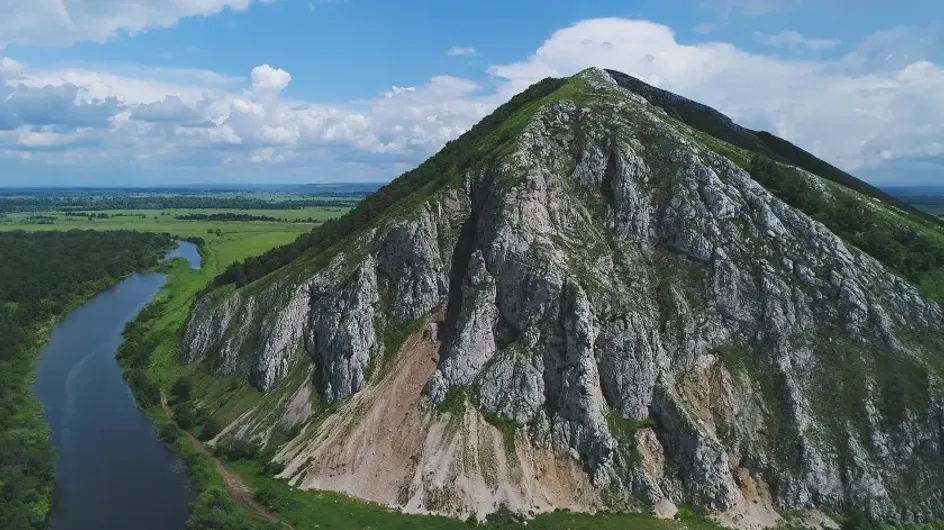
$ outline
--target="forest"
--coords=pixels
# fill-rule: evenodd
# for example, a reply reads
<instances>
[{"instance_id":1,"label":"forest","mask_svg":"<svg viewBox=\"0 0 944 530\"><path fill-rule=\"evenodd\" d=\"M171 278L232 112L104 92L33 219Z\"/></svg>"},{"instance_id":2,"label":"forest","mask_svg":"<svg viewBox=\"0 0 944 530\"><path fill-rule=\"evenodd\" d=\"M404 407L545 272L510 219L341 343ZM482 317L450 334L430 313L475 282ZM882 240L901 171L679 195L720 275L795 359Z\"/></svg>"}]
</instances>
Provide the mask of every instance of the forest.
<instances>
[{"instance_id":1,"label":"forest","mask_svg":"<svg viewBox=\"0 0 944 530\"><path fill-rule=\"evenodd\" d=\"M50 511L55 480L55 457L41 406L32 395L30 387L38 351L52 323L79 303L133 272L155 266L174 243L169 235L122 231L12 232L0 232L0 377L0 528L23 530L44 528Z\"/></svg>"}]
</instances>

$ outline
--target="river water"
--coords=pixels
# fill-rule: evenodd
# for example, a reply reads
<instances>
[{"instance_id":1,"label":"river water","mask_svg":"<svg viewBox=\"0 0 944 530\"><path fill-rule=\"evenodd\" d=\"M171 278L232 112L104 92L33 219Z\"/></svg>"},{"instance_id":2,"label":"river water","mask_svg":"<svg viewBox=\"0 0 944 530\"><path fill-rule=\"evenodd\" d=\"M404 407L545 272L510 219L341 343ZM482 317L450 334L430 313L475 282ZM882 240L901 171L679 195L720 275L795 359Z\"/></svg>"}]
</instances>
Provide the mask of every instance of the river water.
<instances>
[{"instance_id":1,"label":"river water","mask_svg":"<svg viewBox=\"0 0 944 530\"><path fill-rule=\"evenodd\" d=\"M150 422L138 408L114 355L123 340L121 333L125 326L155 296L166 280L163 274L145 273L130 276L65 317L53 331L48 345L41 351L34 390L45 409L57 455L57 496L52 518L52 529L60 530L175 530L184 528L193 496L189 488L184 466L159 440ZM195 268L201 267L196 245L182 241L167 257L184 257Z\"/></svg>"}]
</instances>

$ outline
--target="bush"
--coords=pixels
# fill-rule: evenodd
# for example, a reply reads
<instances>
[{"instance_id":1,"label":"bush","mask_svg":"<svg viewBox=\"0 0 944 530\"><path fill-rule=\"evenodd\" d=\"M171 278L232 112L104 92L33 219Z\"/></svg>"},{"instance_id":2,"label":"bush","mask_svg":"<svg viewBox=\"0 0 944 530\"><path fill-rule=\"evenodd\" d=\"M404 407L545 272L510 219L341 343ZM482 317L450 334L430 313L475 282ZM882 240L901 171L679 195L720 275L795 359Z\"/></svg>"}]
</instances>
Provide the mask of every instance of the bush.
<instances>
[{"instance_id":1,"label":"bush","mask_svg":"<svg viewBox=\"0 0 944 530\"><path fill-rule=\"evenodd\" d=\"M230 437L223 440L217 444L214 450L215 455L226 460L233 461L238 461L242 460L249 461L257 460L262 454L260 447L256 444L252 442Z\"/></svg>"},{"instance_id":2,"label":"bush","mask_svg":"<svg viewBox=\"0 0 944 530\"><path fill-rule=\"evenodd\" d=\"M275 487L269 483L266 483L257 490L254 495L256 500L265 507L271 510L275 510L277 506L279 498L279 494Z\"/></svg>"},{"instance_id":3,"label":"bush","mask_svg":"<svg viewBox=\"0 0 944 530\"><path fill-rule=\"evenodd\" d=\"M192 377L186 376L178 380L174 385L171 391L171 403L179 403L189 401L192 394L193 386L193 381Z\"/></svg>"},{"instance_id":4,"label":"bush","mask_svg":"<svg viewBox=\"0 0 944 530\"><path fill-rule=\"evenodd\" d=\"M198 438L203 441L209 441L220 433L222 429L222 425L213 417L209 416L203 424L203 427Z\"/></svg>"}]
</instances>

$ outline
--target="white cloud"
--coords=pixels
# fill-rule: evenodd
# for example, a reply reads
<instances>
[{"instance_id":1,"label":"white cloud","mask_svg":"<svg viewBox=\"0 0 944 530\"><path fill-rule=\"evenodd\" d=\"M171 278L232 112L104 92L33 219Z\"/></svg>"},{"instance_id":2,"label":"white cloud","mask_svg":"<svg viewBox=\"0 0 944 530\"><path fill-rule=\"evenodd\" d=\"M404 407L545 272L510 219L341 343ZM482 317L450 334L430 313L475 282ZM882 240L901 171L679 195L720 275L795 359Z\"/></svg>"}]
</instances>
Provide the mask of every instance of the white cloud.
<instances>
[{"instance_id":1,"label":"white cloud","mask_svg":"<svg viewBox=\"0 0 944 530\"><path fill-rule=\"evenodd\" d=\"M418 86L394 86L373 99L339 104L327 104L286 99L281 92L291 83L291 73L265 64L252 69L247 87L242 93L221 90L215 76L163 72L168 80L147 80L91 70L36 70L10 60L0 60L12 74L5 84L7 92L23 91L36 97L54 92L75 102L73 113L109 104L110 127L95 136L101 152L77 152L69 155L69 162L96 164L110 158L134 165L156 166L186 160L189 165L213 159L219 164L311 164L314 157L334 159L337 163L384 160L385 167L402 167L404 158L416 162L462 132L501 102L499 93L476 95L481 87L472 81L448 76L437 76ZM7 158L23 158L16 152L31 149L22 133L28 129L19 106L0 106L0 128L13 130L0 145ZM45 122L77 120L60 112L55 118L31 119ZM65 163L66 151L50 156L49 163ZM68 150L70 143L57 142L60 149ZM87 137L93 136L89 126L82 130Z\"/></svg>"},{"instance_id":2,"label":"white cloud","mask_svg":"<svg viewBox=\"0 0 944 530\"><path fill-rule=\"evenodd\" d=\"M112 118L119 112L119 102L116 98L98 99L79 99L79 86L69 83L35 87L13 82L6 81L4 72L0 72L0 130L16 130L22 127L54 127L71 130L78 128L106 128L110 126Z\"/></svg>"},{"instance_id":3,"label":"white cloud","mask_svg":"<svg viewBox=\"0 0 944 530\"><path fill-rule=\"evenodd\" d=\"M769 130L844 168L853 169L880 164L890 158L936 153L944 128L944 67L915 57L906 65L880 71L862 67L871 64L878 50L868 44L838 62L789 59L752 54L725 43L679 44L670 28L650 22L619 19L599 19L580 22L555 33L526 61L492 67L492 75L505 79L518 90L546 76L570 75L592 65L620 70L650 83L717 108L745 125Z\"/></svg>"},{"instance_id":4,"label":"white cloud","mask_svg":"<svg viewBox=\"0 0 944 530\"><path fill-rule=\"evenodd\" d=\"M253 91L271 90L276 92L280 92L287 87L291 80L290 74L284 70L273 68L267 64L253 68L251 73L252 87Z\"/></svg>"},{"instance_id":5,"label":"white cloud","mask_svg":"<svg viewBox=\"0 0 944 530\"><path fill-rule=\"evenodd\" d=\"M168 95L162 100L154 103L142 104L136 107L130 114L131 119L149 122L155 122L182 123L200 120L200 115L195 109L187 105L178 95Z\"/></svg>"},{"instance_id":6,"label":"white cloud","mask_svg":"<svg viewBox=\"0 0 944 530\"><path fill-rule=\"evenodd\" d=\"M768 35L756 32L755 36L759 41L774 48L821 50L830 49L839 45L840 41L836 39L820 39L807 37L796 31L791 30L787 30L776 34Z\"/></svg>"},{"instance_id":7,"label":"white cloud","mask_svg":"<svg viewBox=\"0 0 944 530\"><path fill-rule=\"evenodd\" d=\"M475 48L471 47L454 47L447 51L447 55L452 57L465 56L469 56L474 55L478 52Z\"/></svg>"},{"instance_id":8,"label":"white cloud","mask_svg":"<svg viewBox=\"0 0 944 530\"><path fill-rule=\"evenodd\" d=\"M280 170L257 176L306 175L316 178L331 167L330 179L391 177L421 160L458 135L512 95L546 76L568 76L590 66L613 68L715 107L747 126L769 130L846 169L875 167L911 157L941 156L944 127L944 68L929 59L932 48L925 39L910 45L908 39L921 32L896 31L866 39L856 51L836 61L800 60L750 53L720 41L681 45L668 27L649 22L614 18L583 21L553 33L532 55L519 62L492 66L488 84L450 76L436 76L417 86L393 86L374 97L340 104L292 100L283 93L293 80L290 72L264 64L253 69L247 78L236 79L205 71L178 71L125 67L119 72L82 68L37 69L0 57L0 131L0 156L23 160L31 150L46 149L41 163L92 165L109 163L147 168L184 167L240 169L277 164ZM909 59L888 61L888 49Z\"/></svg>"},{"instance_id":9,"label":"white cloud","mask_svg":"<svg viewBox=\"0 0 944 530\"><path fill-rule=\"evenodd\" d=\"M165 28L175 26L179 20L190 17L215 15L226 9L245 11L252 2L270 3L277 0L0 0L0 44L66 45L84 41L103 42L121 33L135 34L153 28Z\"/></svg>"}]
</instances>

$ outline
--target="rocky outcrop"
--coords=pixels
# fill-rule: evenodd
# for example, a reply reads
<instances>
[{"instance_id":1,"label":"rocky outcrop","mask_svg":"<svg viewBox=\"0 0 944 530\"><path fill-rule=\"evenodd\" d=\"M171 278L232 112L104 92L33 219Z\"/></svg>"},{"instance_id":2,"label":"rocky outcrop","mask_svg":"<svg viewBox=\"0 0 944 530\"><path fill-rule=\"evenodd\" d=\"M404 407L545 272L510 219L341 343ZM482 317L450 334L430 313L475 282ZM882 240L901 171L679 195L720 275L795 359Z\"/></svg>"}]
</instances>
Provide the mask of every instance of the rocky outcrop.
<instances>
[{"instance_id":1,"label":"rocky outcrop","mask_svg":"<svg viewBox=\"0 0 944 530\"><path fill-rule=\"evenodd\" d=\"M396 339L426 321L435 329L436 362L425 379L413 447L446 447L434 408L467 395L479 416L501 426L516 425L531 451L577 457L595 491L627 491L665 512L675 503L696 504L723 513L747 513L759 506L779 510L863 511L875 518L912 521L944 518L944 390L940 360L944 316L939 305L922 298L917 289L801 212L772 196L732 161L706 147L692 130L620 85L605 71L591 69L568 81L562 96L546 98L503 154L356 237L327 266L308 271L302 262L233 293L207 296L197 304L181 348L186 362L204 359L224 375L242 374L264 391L277 387L304 355L314 361L313 389L327 402L355 408L363 391L382 384L405 353ZM352 485L360 475L352 463L339 478L305 474L304 463L333 451L320 443L353 443L330 421L313 423L280 454L300 486L338 489L392 504L457 514L482 511L476 494L529 511L531 472L502 474L500 483L518 480L514 495L493 495L505 486L493 482L451 492L453 503L417 492L425 476L409 480L409 493L379 492ZM824 186L816 176L794 168L797 180L824 194L857 193ZM481 421L470 417L457 435L470 437ZM240 431L263 438L266 428ZM362 445L374 439L366 427Z\"/></svg>"}]
</instances>

